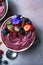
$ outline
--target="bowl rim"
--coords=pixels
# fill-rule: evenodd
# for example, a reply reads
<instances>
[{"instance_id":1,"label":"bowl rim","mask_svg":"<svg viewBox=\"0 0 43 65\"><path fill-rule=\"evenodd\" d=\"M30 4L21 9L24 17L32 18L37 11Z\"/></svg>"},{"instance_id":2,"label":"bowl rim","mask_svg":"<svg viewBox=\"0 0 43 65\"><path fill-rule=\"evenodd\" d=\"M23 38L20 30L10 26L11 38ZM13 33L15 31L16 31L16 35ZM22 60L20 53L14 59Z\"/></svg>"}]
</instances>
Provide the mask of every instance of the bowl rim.
<instances>
[{"instance_id":1,"label":"bowl rim","mask_svg":"<svg viewBox=\"0 0 43 65\"><path fill-rule=\"evenodd\" d=\"M14 50L9 48L4 44L9 50L16 52L22 52L30 48L33 44L35 40L35 36L32 42L31 42L29 46L23 49L19 50ZM6 21L12 17L11 15L10 17L9 17L3 22L1 26L1 31L3 26L3 25ZM1 37L2 42L4 43L2 39ZM14 14L14 16L15 16L15 15Z\"/></svg>"}]
</instances>

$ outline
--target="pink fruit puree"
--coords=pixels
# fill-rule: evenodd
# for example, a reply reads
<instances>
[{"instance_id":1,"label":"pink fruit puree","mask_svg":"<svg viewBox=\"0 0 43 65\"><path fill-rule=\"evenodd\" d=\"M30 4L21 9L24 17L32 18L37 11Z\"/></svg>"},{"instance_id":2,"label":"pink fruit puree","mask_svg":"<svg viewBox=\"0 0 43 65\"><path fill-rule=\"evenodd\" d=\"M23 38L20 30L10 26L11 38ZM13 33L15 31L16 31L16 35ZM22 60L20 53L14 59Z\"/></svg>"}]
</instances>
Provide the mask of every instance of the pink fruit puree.
<instances>
[{"instance_id":1,"label":"pink fruit puree","mask_svg":"<svg viewBox=\"0 0 43 65\"><path fill-rule=\"evenodd\" d=\"M2 32L1 34L1 37L5 45L9 48L13 50L19 50L29 47L29 46L35 38L35 32L34 28L32 32L31 29L29 32L25 34L23 32L22 35L19 31L18 33L16 32L9 33L6 35L5 36ZM2 30L5 29L6 25L6 21L2 26Z\"/></svg>"},{"instance_id":2,"label":"pink fruit puree","mask_svg":"<svg viewBox=\"0 0 43 65\"><path fill-rule=\"evenodd\" d=\"M5 1L4 0L2 3L1 1L2 5L1 7L0 5L0 18L3 17L4 13L5 15L6 5Z\"/></svg>"}]
</instances>

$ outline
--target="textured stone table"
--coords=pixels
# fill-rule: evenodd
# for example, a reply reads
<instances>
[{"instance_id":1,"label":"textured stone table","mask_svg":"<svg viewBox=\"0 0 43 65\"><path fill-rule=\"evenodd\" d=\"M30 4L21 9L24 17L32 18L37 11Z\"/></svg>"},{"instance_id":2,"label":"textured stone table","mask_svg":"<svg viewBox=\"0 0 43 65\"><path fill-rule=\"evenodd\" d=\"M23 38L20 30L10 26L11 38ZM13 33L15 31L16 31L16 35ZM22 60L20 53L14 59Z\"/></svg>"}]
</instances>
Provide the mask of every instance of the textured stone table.
<instances>
[{"instance_id":1,"label":"textured stone table","mask_svg":"<svg viewBox=\"0 0 43 65\"><path fill-rule=\"evenodd\" d=\"M18 52L18 57L16 59L12 60L7 59L4 53L3 60L6 59L9 61L9 65L43 65L43 0L9 0L9 9L7 14L5 18L0 22L0 27L2 23L6 18L7 18L12 15L19 14L20 14L31 19L32 20L34 25L35 25L37 37L38 37L36 41L31 48L26 51L19 53ZM6 54L7 49L5 45L3 43L0 47L0 49L4 48L3 49ZM40 38L40 42L39 40ZM0 39L1 39L1 38L0 37ZM10 63L10 61L11 61L11 62Z\"/></svg>"}]
</instances>

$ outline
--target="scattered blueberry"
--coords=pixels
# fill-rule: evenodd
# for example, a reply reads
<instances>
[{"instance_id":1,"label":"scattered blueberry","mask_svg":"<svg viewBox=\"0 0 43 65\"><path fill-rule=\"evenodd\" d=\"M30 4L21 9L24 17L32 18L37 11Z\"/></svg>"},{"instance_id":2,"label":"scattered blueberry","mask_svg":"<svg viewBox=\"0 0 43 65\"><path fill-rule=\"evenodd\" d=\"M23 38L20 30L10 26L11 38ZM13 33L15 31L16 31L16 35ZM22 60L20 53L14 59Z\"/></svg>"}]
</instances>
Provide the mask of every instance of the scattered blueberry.
<instances>
[{"instance_id":1,"label":"scattered blueberry","mask_svg":"<svg viewBox=\"0 0 43 65\"><path fill-rule=\"evenodd\" d=\"M2 60L0 60L0 64L2 64Z\"/></svg>"},{"instance_id":2,"label":"scattered blueberry","mask_svg":"<svg viewBox=\"0 0 43 65\"><path fill-rule=\"evenodd\" d=\"M3 61L4 64L8 64L8 61L6 60Z\"/></svg>"},{"instance_id":3,"label":"scattered blueberry","mask_svg":"<svg viewBox=\"0 0 43 65\"><path fill-rule=\"evenodd\" d=\"M0 55L2 55L4 53L3 50L0 50Z\"/></svg>"},{"instance_id":4,"label":"scattered blueberry","mask_svg":"<svg viewBox=\"0 0 43 65\"><path fill-rule=\"evenodd\" d=\"M2 59L2 55L0 55L0 59Z\"/></svg>"}]
</instances>

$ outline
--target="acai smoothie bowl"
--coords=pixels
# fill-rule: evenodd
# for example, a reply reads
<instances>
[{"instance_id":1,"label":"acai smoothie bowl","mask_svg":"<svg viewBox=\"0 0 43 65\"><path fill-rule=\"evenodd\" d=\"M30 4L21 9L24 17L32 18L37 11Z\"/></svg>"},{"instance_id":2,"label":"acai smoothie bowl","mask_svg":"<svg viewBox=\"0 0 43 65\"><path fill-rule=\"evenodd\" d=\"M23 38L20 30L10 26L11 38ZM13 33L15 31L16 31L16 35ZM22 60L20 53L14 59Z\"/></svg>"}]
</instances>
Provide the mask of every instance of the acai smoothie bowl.
<instances>
[{"instance_id":1,"label":"acai smoothie bowl","mask_svg":"<svg viewBox=\"0 0 43 65\"><path fill-rule=\"evenodd\" d=\"M7 13L8 9L8 0L0 0L0 21L4 18Z\"/></svg>"},{"instance_id":2,"label":"acai smoothie bowl","mask_svg":"<svg viewBox=\"0 0 43 65\"><path fill-rule=\"evenodd\" d=\"M8 49L13 50L16 52L20 52L26 50L31 47L32 43L33 44L35 40L35 30L34 26L30 20L30 19L27 18L22 16L23 15L16 15L12 16L5 20L1 27L1 38L4 43Z\"/></svg>"}]
</instances>

